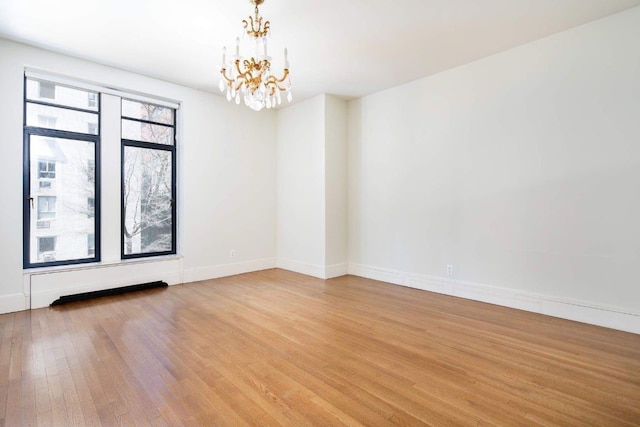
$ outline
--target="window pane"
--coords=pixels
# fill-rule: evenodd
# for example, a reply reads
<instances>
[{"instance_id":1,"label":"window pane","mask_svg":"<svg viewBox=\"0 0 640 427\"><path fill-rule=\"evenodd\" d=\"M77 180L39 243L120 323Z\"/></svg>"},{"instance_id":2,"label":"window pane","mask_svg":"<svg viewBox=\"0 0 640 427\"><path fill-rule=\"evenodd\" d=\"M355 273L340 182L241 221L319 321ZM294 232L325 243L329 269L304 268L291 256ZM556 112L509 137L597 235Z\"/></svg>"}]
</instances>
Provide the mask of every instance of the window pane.
<instances>
[{"instance_id":1,"label":"window pane","mask_svg":"<svg viewBox=\"0 0 640 427\"><path fill-rule=\"evenodd\" d=\"M87 197L87 214L89 218L94 217L95 213L95 201L93 197L89 197L88 199Z\"/></svg>"},{"instance_id":2,"label":"window pane","mask_svg":"<svg viewBox=\"0 0 640 427\"><path fill-rule=\"evenodd\" d=\"M91 234L87 235L87 244L88 248L87 251L87 255L93 257L95 254L95 236L94 234Z\"/></svg>"},{"instance_id":3,"label":"window pane","mask_svg":"<svg viewBox=\"0 0 640 427\"><path fill-rule=\"evenodd\" d=\"M38 258L45 262L55 261L56 245L56 237L38 237L38 246L37 248Z\"/></svg>"},{"instance_id":4,"label":"window pane","mask_svg":"<svg viewBox=\"0 0 640 427\"><path fill-rule=\"evenodd\" d=\"M122 119L122 138L125 139L146 142L151 142L168 145L173 145L174 131L173 127L145 123Z\"/></svg>"},{"instance_id":5,"label":"window pane","mask_svg":"<svg viewBox=\"0 0 640 427\"><path fill-rule=\"evenodd\" d=\"M41 160L38 163L38 177L42 179L42 178L46 178L55 179L55 162Z\"/></svg>"},{"instance_id":6,"label":"window pane","mask_svg":"<svg viewBox=\"0 0 640 427\"><path fill-rule=\"evenodd\" d=\"M145 120L170 125L174 125L174 111L173 109L156 105L123 99L122 102L122 116L131 118Z\"/></svg>"},{"instance_id":7,"label":"window pane","mask_svg":"<svg viewBox=\"0 0 640 427\"><path fill-rule=\"evenodd\" d=\"M88 235L95 234L95 221L93 209L95 194L95 148L94 143L67 139L36 136L32 135L30 139L30 196L34 201L30 218L30 262L34 264L47 262L93 258L89 253ZM54 174L43 178L42 173ZM43 181L49 184L42 186Z\"/></svg>"},{"instance_id":8,"label":"window pane","mask_svg":"<svg viewBox=\"0 0 640 427\"><path fill-rule=\"evenodd\" d=\"M97 101L98 97L98 93L81 89L68 87L50 82L29 78L26 80L27 88L27 99L46 102L63 106L67 106L95 111L98 111L98 105Z\"/></svg>"},{"instance_id":9,"label":"window pane","mask_svg":"<svg viewBox=\"0 0 640 427\"><path fill-rule=\"evenodd\" d=\"M123 208L124 224L124 255L160 252L168 252L173 250L172 241L172 153L167 151L125 146L123 163L124 171L124 204Z\"/></svg>"},{"instance_id":10,"label":"window pane","mask_svg":"<svg viewBox=\"0 0 640 427\"><path fill-rule=\"evenodd\" d=\"M55 84L48 82L40 81L39 84L39 97L45 99L55 99Z\"/></svg>"},{"instance_id":11,"label":"window pane","mask_svg":"<svg viewBox=\"0 0 640 427\"><path fill-rule=\"evenodd\" d=\"M38 196L38 213L37 218L38 220L43 219L50 219L55 218L56 206L56 196Z\"/></svg>"},{"instance_id":12,"label":"window pane","mask_svg":"<svg viewBox=\"0 0 640 427\"><path fill-rule=\"evenodd\" d=\"M27 103L27 126L33 126L75 132L96 135L98 134L98 114L88 113L37 104Z\"/></svg>"}]
</instances>

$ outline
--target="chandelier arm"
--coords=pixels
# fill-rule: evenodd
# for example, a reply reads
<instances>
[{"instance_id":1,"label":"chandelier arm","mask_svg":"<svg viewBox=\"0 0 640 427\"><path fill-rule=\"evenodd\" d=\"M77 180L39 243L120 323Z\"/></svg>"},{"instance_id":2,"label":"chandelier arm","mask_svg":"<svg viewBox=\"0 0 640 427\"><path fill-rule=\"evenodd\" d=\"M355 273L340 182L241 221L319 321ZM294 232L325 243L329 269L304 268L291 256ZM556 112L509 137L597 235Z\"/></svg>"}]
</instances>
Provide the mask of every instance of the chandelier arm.
<instances>
[{"instance_id":1,"label":"chandelier arm","mask_svg":"<svg viewBox=\"0 0 640 427\"><path fill-rule=\"evenodd\" d=\"M277 82L281 83L285 81L289 74L289 69L287 68L285 68L283 72L283 77L279 79L275 79L277 80Z\"/></svg>"},{"instance_id":2,"label":"chandelier arm","mask_svg":"<svg viewBox=\"0 0 640 427\"><path fill-rule=\"evenodd\" d=\"M269 87L272 91L271 94L272 96L277 88L280 91L286 91L287 89L283 87L280 86L279 83L282 83L284 79L279 79L274 76L275 75L270 75L266 81L265 82L265 86ZM285 77L286 79L286 74Z\"/></svg>"},{"instance_id":3,"label":"chandelier arm","mask_svg":"<svg viewBox=\"0 0 640 427\"><path fill-rule=\"evenodd\" d=\"M274 85L276 84L278 80L277 79L274 75L269 75L265 81L265 85Z\"/></svg>"},{"instance_id":4,"label":"chandelier arm","mask_svg":"<svg viewBox=\"0 0 640 427\"><path fill-rule=\"evenodd\" d=\"M227 77L226 72L226 68L222 68L220 71L223 77L227 82L227 85L234 82L234 80Z\"/></svg>"},{"instance_id":5,"label":"chandelier arm","mask_svg":"<svg viewBox=\"0 0 640 427\"><path fill-rule=\"evenodd\" d=\"M248 61L246 59L244 62L244 66L249 70L245 71L242 71L240 67L240 60L236 58L235 63L236 69L240 78L241 77L246 80L246 77L247 73L250 77L250 69L248 65Z\"/></svg>"}]
</instances>

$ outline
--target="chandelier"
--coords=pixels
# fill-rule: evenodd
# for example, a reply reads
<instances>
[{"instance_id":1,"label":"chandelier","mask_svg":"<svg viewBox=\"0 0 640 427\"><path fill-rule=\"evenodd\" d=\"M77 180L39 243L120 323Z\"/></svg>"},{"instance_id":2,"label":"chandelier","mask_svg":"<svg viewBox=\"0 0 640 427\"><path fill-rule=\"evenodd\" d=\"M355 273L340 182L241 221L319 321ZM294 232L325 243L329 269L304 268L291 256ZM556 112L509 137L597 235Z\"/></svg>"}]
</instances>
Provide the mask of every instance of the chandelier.
<instances>
[{"instance_id":1,"label":"chandelier","mask_svg":"<svg viewBox=\"0 0 640 427\"><path fill-rule=\"evenodd\" d=\"M249 0L255 7L255 14L242 21L244 26L243 38L251 41L255 54L248 59L240 56L240 37L236 38L235 55L231 56L228 62L226 46L223 47L222 62L220 69L221 77L219 85L221 92L226 92L226 99L240 105L241 97L247 106L258 112L264 108L273 108L282 103L281 92L285 93L289 103L292 99L289 71L288 50L284 48L284 69L281 77L279 78L272 74L271 67L272 58L268 55L268 42L270 26L270 21L264 21L259 14L258 6L262 4L265 0Z\"/></svg>"}]
</instances>

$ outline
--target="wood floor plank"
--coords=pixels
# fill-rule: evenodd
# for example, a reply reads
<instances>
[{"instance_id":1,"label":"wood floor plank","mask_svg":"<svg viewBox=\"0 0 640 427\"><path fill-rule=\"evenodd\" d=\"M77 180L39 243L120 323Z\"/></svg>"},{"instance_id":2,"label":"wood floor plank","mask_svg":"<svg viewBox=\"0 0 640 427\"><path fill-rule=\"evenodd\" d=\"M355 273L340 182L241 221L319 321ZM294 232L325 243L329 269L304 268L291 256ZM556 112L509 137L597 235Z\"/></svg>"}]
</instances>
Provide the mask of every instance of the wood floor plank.
<instances>
[{"instance_id":1,"label":"wood floor plank","mask_svg":"<svg viewBox=\"0 0 640 427\"><path fill-rule=\"evenodd\" d=\"M265 271L0 316L0 427L30 425L234 426L369 425L382 426L529 425L640 426L640 335L627 333L350 276L324 280L276 269Z\"/></svg>"}]
</instances>

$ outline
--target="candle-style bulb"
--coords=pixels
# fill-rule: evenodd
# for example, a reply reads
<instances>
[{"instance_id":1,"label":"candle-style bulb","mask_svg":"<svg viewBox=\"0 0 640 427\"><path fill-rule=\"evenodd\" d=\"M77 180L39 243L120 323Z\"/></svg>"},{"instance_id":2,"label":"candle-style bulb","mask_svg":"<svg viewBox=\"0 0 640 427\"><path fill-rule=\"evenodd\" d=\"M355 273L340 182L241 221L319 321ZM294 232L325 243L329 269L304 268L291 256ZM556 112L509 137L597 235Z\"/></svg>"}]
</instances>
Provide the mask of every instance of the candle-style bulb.
<instances>
[{"instance_id":1,"label":"candle-style bulb","mask_svg":"<svg viewBox=\"0 0 640 427\"><path fill-rule=\"evenodd\" d=\"M236 57L237 57L241 56L239 54L239 48L240 40L238 36L236 39Z\"/></svg>"}]
</instances>

